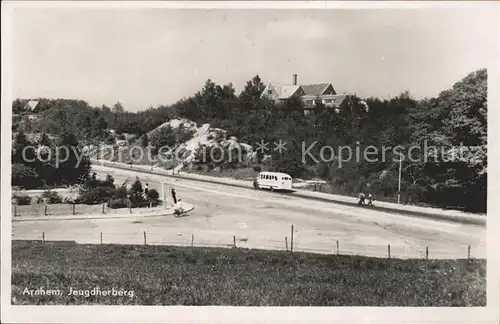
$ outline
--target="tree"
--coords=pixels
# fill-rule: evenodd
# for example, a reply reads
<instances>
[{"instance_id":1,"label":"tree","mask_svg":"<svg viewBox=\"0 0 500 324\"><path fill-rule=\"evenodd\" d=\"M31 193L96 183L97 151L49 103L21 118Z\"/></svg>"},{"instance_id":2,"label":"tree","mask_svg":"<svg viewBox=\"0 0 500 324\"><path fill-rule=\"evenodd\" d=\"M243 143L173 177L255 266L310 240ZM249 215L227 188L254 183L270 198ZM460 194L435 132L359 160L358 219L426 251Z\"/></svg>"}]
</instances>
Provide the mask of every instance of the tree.
<instances>
[{"instance_id":1,"label":"tree","mask_svg":"<svg viewBox=\"0 0 500 324\"><path fill-rule=\"evenodd\" d=\"M91 164L88 156L83 156L78 146L78 142L74 134L68 132L61 134L59 148L65 148L61 150L60 161L55 161L58 167L57 178L56 182L64 182L72 184L81 182L88 177L91 169Z\"/></svg>"},{"instance_id":2,"label":"tree","mask_svg":"<svg viewBox=\"0 0 500 324\"><path fill-rule=\"evenodd\" d=\"M120 114L125 112L125 110L121 102L118 101L118 102L113 105L112 112L116 114Z\"/></svg>"},{"instance_id":3,"label":"tree","mask_svg":"<svg viewBox=\"0 0 500 324\"><path fill-rule=\"evenodd\" d=\"M105 185L110 186L114 188L114 179L109 173L108 175L107 173L106 178L104 182Z\"/></svg>"},{"instance_id":4,"label":"tree","mask_svg":"<svg viewBox=\"0 0 500 324\"><path fill-rule=\"evenodd\" d=\"M135 181L132 185L129 193L130 195L130 201L131 201L133 205L139 204L145 201L144 198L142 185L140 179L137 177Z\"/></svg>"},{"instance_id":5,"label":"tree","mask_svg":"<svg viewBox=\"0 0 500 324\"><path fill-rule=\"evenodd\" d=\"M32 168L20 163L16 163L12 165L12 186L19 186L25 189L33 189L39 187L42 183L40 178L36 171Z\"/></svg>"},{"instance_id":6,"label":"tree","mask_svg":"<svg viewBox=\"0 0 500 324\"><path fill-rule=\"evenodd\" d=\"M23 102L19 99L17 99L13 101L12 106L12 113L15 114L19 114L25 111Z\"/></svg>"},{"instance_id":7,"label":"tree","mask_svg":"<svg viewBox=\"0 0 500 324\"><path fill-rule=\"evenodd\" d=\"M24 164L33 163L27 161L32 161L35 157L35 153L34 149L29 147L32 147L32 143L28 139L25 133L20 132L15 135L13 144L12 159L12 163L20 163Z\"/></svg>"},{"instance_id":8,"label":"tree","mask_svg":"<svg viewBox=\"0 0 500 324\"><path fill-rule=\"evenodd\" d=\"M52 142L49 137L46 133L42 133L42 134L38 142L39 145L44 146L50 147L52 144Z\"/></svg>"},{"instance_id":9,"label":"tree","mask_svg":"<svg viewBox=\"0 0 500 324\"><path fill-rule=\"evenodd\" d=\"M106 138L107 132L107 128L108 126L106 120L102 117L101 116L97 116L92 125L92 134L94 138L102 139Z\"/></svg>"},{"instance_id":10,"label":"tree","mask_svg":"<svg viewBox=\"0 0 500 324\"><path fill-rule=\"evenodd\" d=\"M162 148L161 152L166 154L169 150L174 148L176 144L176 138L174 130L169 126L165 126L155 132L151 136L151 145L154 147L153 154L157 154L161 147Z\"/></svg>"},{"instance_id":11,"label":"tree","mask_svg":"<svg viewBox=\"0 0 500 324\"><path fill-rule=\"evenodd\" d=\"M252 78L252 80L248 81L247 82L243 90L240 94L240 98L243 102L244 103L253 103L259 100L266 86L263 83L259 75L257 75Z\"/></svg>"},{"instance_id":12,"label":"tree","mask_svg":"<svg viewBox=\"0 0 500 324\"><path fill-rule=\"evenodd\" d=\"M148 135L146 134L145 134L140 138L142 139L142 143L141 143L143 147L148 147L149 143Z\"/></svg>"}]
</instances>

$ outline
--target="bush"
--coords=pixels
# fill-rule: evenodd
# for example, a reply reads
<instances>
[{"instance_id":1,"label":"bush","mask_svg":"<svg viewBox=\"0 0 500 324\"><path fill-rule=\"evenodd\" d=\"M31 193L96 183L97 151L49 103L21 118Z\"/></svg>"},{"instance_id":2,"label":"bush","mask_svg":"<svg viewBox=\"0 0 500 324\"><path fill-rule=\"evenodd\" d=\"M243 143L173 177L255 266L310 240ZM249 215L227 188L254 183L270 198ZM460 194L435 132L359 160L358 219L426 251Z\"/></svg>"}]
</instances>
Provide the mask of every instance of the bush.
<instances>
[{"instance_id":1,"label":"bush","mask_svg":"<svg viewBox=\"0 0 500 324\"><path fill-rule=\"evenodd\" d=\"M146 208L150 206L150 201L144 200L145 201L132 202L131 208ZM151 205L155 206L158 204L152 201L151 203L154 203Z\"/></svg>"},{"instance_id":2,"label":"bush","mask_svg":"<svg viewBox=\"0 0 500 324\"><path fill-rule=\"evenodd\" d=\"M159 194L157 190L155 189L149 189L147 194L148 198L150 201L154 201L159 199Z\"/></svg>"},{"instance_id":3,"label":"bush","mask_svg":"<svg viewBox=\"0 0 500 324\"><path fill-rule=\"evenodd\" d=\"M15 195L14 198L16 202L17 205L30 205L32 200L33 199L29 196L24 194L25 195Z\"/></svg>"},{"instance_id":4,"label":"bush","mask_svg":"<svg viewBox=\"0 0 500 324\"><path fill-rule=\"evenodd\" d=\"M71 197L64 197L63 202L66 204L72 204L76 203L76 199L75 199Z\"/></svg>"},{"instance_id":5,"label":"bush","mask_svg":"<svg viewBox=\"0 0 500 324\"><path fill-rule=\"evenodd\" d=\"M47 203L52 204L59 204L63 202L63 198L56 192L51 190L46 190L41 196L41 198L47 201Z\"/></svg>"},{"instance_id":6,"label":"bush","mask_svg":"<svg viewBox=\"0 0 500 324\"><path fill-rule=\"evenodd\" d=\"M106 143L109 145L115 144L116 141L113 135L109 134L111 135L108 135L106 139Z\"/></svg>"},{"instance_id":7,"label":"bush","mask_svg":"<svg viewBox=\"0 0 500 324\"><path fill-rule=\"evenodd\" d=\"M114 199L118 199L123 198L121 199L127 198L127 189L125 185L119 186L121 187L116 188L115 192L112 198Z\"/></svg>"},{"instance_id":8,"label":"bush","mask_svg":"<svg viewBox=\"0 0 500 324\"><path fill-rule=\"evenodd\" d=\"M112 187L104 186L90 189L82 193L76 200L77 203L92 205L95 204L99 204L107 202L108 200L116 195L116 189Z\"/></svg>"},{"instance_id":9,"label":"bush","mask_svg":"<svg viewBox=\"0 0 500 324\"><path fill-rule=\"evenodd\" d=\"M262 169L260 165L254 165L256 166L252 166L253 171L257 172L261 172L262 170Z\"/></svg>"},{"instance_id":10,"label":"bush","mask_svg":"<svg viewBox=\"0 0 500 324\"><path fill-rule=\"evenodd\" d=\"M130 199L133 205L136 205L141 203L145 201L143 193L144 193L143 190L141 182L139 178L136 178L136 180L132 185L131 189L129 193L130 195Z\"/></svg>"},{"instance_id":11,"label":"bush","mask_svg":"<svg viewBox=\"0 0 500 324\"><path fill-rule=\"evenodd\" d=\"M19 186L25 189L32 189L36 188L40 186L42 181L38 173L34 169L23 164L16 163L12 165L12 170L11 181L13 186Z\"/></svg>"},{"instance_id":12,"label":"bush","mask_svg":"<svg viewBox=\"0 0 500 324\"><path fill-rule=\"evenodd\" d=\"M129 206L130 201L126 198L112 198L114 199L110 199L107 204L107 207L114 209L123 208L128 208Z\"/></svg>"}]
</instances>

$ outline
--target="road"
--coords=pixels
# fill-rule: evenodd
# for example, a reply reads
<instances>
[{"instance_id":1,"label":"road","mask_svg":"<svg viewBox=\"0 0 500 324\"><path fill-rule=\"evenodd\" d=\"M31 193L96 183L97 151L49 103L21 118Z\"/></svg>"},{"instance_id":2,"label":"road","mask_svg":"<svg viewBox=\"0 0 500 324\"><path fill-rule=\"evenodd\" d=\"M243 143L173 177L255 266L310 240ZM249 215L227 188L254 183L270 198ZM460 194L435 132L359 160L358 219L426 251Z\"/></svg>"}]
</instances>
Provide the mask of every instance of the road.
<instances>
[{"instance_id":1,"label":"road","mask_svg":"<svg viewBox=\"0 0 500 324\"><path fill-rule=\"evenodd\" d=\"M138 174L141 180L148 183L150 189L156 189L161 193L161 182L166 182L165 191L175 188L179 198L196 208L184 217L166 217L89 220L65 220L22 222L13 222L13 239L39 239L43 231L47 240L74 240L81 243L98 243L103 232L103 243L143 244L145 230L148 244L165 244L207 246L232 246L235 240L238 247L285 250L291 243L291 225L294 225L293 246L295 251L326 253L337 253L337 240L340 254L356 254L380 257L387 257L389 244L391 257L406 258L424 258L428 246L429 258L467 258L469 244L472 257L486 258L486 226L448 222L399 215L278 194L266 191L246 189L182 179L174 179L159 175L155 175L94 165L93 168L101 178L110 173L115 179L115 184L121 184L127 179L133 182ZM171 198L168 194L166 203L171 203Z\"/></svg>"}]
</instances>

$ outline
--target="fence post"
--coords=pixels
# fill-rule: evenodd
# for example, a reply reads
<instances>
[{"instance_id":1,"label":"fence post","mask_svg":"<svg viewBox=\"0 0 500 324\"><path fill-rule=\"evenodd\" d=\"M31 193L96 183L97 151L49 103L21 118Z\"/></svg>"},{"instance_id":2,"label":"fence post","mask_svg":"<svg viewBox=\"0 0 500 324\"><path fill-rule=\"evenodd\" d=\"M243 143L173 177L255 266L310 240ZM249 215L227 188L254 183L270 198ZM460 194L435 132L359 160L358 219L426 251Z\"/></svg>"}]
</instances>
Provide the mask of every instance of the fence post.
<instances>
[{"instance_id":1,"label":"fence post","mask_svg":"<svg viewBox=\"0 0 500 324\"><path fill-rule=\"evenodd\" d=\"M45 244L45 234L46 233L42 232L42 244Z\"/></svg>"},{"instance_id":2,"label":"fence post","mask_svg":"<svg viewBox=\"0 0 500 324\"><path fill-rule=\"evenodd\" d=\"M144 245L147 245L146 236L146 231L143 232L144 238Z\"/></svg>"},{"instance_id":3,"label":"fence post","mask_svg":"<svg viewBox=\"0 0 500 324\"><path fill-rule=\"evenodd\" d=\"M336 241L337 255L339 255L339 241L338 240Z\"/></svg>"},{"instance_id":4,"label":"fence post","mask_svg":"<svg viewBox=\"0 0 500 324\"><path fill-rule=\"evenodd\" d=\"M286 250L288 253L288 243L287 236L285 236L285 242Z\"/></svg>"},{"instance_id":5,"label":"fence post","mask_svg":"<svg viewBox=\"0 0 500 324\"><path fill-rule=\"evenodd\" d=\"M72 214L75 215L75 205L73 202L72 207Z\"/></svg>"},{"instance_id":6,"label":"fence post","mask_svg":"<svg viewBox=\"0 0 500 324\"><path fill-rule=\"evenodd\" d=\"M150 208L152 208L152 202L150 200L149 207Z\"/></svg>"},{"instance_id":7,"label":"fence post","mask_svg":"<svg viewBox=\"0 0 500 324\"><path fill-rule=\"evenodd\" d=\"M468 260L470 260L471 252L471 247L472 246L468 245Z\"/></svg>"},{"instance_id":8,"label":"fence post","mask_svg":"<svg viewBox=\"0 0 500 324\"><path fill-rule=\"evenodd\" d=\"M44 216L47 216L47 205L45 205L44 210Z\"/></svg>"},{"instance_id":9,"label":"fence post","mask_svg":"<svg viewBox=\"0 0 500 324\"><path fill-rule=\"evenodd\" d=\"M103 242L103 239L102 232L100 232L100 244L104 243Z\"/></svg>"},{"instance_id":10,"label":"fence post","mask_svg":"<svg viewBox=\"0 0 500 324\"><path fill-rule=\"evenodd\" d=\"M102 207L102 213L105 214L105 204L103 204Z\"/></svg>"},{"instance_id":11,"label":"fence post","mask_svg":"<svg viewBox=\"0 0 500 324\"><path fill-rule=\"evenodd\" d=\"M388 244L388 259L390 259L390 244Z\"/></svg>"},{"instance_id":12,"label":"fence post","mask_svg":"<svg viewBox=\"0 0 500 324\"><path fill-rule=\"evenodd\" d=\"M426 247L426 260L428 260L428 247Z\"/></svg>"},{"instance_id":13,"label":"fence post","mask_svg":"<svg viewBox=\"0 0 500 324\"><path fill-rule=\"evenodd\" d=\"M292 223L291 228L291 238L290 247L290 251L293 252L293 238L294 226Z\"/></svg>"},{"instance_id":14,"label":"fence post","mask_svg":"<svg viewBox=\"0 0 500 324\"><path fill-rule=\"evenodd\" d=\"M236 238L234 234L233 237L233 246L236 247Z\"/></svg>"},{"instance_id":15,"label":"fence post","mask_svg":"<svg viewBox=\"0 0 500 324\"><path fill-rule=\"evenodd\" d=\"M14 217L18 216L17 215L17 207L18 206L14 205Z\"/></svg>"},{"instance_id":16,"label":"fence post","mask_svg":"<svg viewBox=\"0 0 500 324\"><path fill-rule=\"evenodd\" d=\"M191 247L195 246L194 245L194 233L192 234Z\"/></svg>"}]
</instances>

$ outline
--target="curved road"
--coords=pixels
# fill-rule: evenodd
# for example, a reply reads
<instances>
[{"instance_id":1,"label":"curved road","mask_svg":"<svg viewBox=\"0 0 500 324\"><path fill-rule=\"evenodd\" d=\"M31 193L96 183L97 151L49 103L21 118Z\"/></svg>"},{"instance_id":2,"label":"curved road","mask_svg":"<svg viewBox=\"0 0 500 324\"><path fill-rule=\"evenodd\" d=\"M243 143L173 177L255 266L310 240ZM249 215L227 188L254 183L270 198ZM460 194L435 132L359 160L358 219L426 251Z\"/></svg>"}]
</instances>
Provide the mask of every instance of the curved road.
<instances>
[{"instance_id":1,"label":"curved road","mask_svg":"<svg viewBox=\"0 0 500 324\"><path fill-rule=\"evenodd\" d=\"M165 217L137 219L67 220L13 222L13 239L39 239L44 231L47 240L75 240L82 243L98 243L103 232L103 243L143 244L146 230L148 244L163 244L190 245L194 236L194 245L219 246L231 246L235 235L237 247L286 250L285 236L289 247L291 226L294 225L294 251L301 251L325 253L337 253L337 239L340 254L357 254L386 257L390 246L391 257L406 258L424 258L427 246L430 258L467 258L469 244L472 257L486 258L486 227L480 226L408 217L318 201L272 193L267 191L253 190L167 177L94 165L93 169L102 177L110 173L115 179L115 184L121 184L127 179L134 181L136 176L161 193L161 182L165 182L165 193L174 187L179 198L195 207L186 217ZM171 203L171 197L167 194L167 203Z\"/></svg>"}]
</instances>

